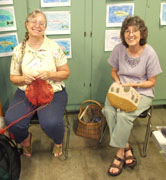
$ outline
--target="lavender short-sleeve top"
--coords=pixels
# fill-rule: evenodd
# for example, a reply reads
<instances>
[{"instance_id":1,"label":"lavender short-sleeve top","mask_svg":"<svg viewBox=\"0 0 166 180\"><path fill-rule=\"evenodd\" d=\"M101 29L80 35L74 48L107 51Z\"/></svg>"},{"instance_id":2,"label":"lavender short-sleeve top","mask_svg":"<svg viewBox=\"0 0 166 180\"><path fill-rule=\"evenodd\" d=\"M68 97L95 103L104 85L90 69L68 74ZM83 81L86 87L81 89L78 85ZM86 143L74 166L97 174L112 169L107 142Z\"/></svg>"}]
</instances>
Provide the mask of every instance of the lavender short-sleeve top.
<instances>
[{"instance_id":1,"label":"lavender short-sleeve top","mask_svg":"<svg viewBox=\"0 0 166 180\"><path fill-rule=\"evenodd\" d=\"M140 56L135 58L129 56L126 50L126 48L123 44L119 44L114 48L112 53L108 59L108 63L114 68L117 70L120 81L122 84L131 82L132 83L137 83L145 81L150 77L153 77L160 74L162 72L157 54L156 53L152 47L148 44L147 43L144 49L144 50ZM140 94L152 97L154 97L154 88L136 88L136 89Z\"/></svg>"}]
</instances>

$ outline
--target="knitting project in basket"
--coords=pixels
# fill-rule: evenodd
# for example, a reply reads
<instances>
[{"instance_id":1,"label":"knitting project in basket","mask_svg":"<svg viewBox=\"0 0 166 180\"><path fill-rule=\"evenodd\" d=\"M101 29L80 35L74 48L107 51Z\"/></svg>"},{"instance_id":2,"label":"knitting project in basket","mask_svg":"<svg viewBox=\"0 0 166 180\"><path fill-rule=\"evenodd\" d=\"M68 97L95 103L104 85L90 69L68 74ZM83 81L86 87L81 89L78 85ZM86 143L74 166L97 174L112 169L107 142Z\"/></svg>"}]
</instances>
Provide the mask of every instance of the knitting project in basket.
<instances>
[{"instance_id":1,"label":"knitting project in basket","mask_svg":"<svg viewBox=\"0 0 166 180\"><path fill-rule=\"evenodd\" d=\"M126 112L136 111L134 110L136 110L141 98L140 94L133 88L128 86L123 86L117 83L113 83L110 87L107 94L107 97L111 105L117 108L118 109L122 110Z\"/></svg>"}]
</instances>

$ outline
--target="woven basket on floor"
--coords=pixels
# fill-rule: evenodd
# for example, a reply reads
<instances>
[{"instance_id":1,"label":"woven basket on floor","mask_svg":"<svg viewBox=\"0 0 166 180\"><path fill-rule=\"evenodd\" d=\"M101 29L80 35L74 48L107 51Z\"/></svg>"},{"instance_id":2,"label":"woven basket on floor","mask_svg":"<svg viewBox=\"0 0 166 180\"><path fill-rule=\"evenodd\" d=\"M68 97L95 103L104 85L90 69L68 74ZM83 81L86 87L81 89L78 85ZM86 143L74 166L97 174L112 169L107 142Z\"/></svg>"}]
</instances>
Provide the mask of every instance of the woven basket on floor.
<instances>
[{"instance_id":1,"label":"woven basket on floor","mask_svg":"<svg viewBox=\"0 0 166 180\"><path fill-rule=\"evenodd\" d=\"M104 117L102 114L101 109L102 109L102 105L98 102L94 100L86 100L82 102L80 106L80 111L78 115L78 124L76 132L77 135L88 138L99 140L100 137L102 132Z\"/></svg>"}]
</instances>

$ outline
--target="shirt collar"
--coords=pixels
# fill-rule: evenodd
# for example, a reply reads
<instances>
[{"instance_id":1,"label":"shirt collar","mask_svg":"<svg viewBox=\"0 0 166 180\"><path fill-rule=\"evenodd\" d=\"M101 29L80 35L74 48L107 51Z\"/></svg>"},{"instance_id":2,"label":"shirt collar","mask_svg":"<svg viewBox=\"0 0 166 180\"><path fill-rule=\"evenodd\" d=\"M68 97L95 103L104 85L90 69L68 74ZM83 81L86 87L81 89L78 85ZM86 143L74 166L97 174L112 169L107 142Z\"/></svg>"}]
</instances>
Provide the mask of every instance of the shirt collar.
<instances>
[{"instance_id":1,"label":"shirt collar","mask_svg":"<svg viewBox=\"0 0 166 180\"><path fill-rule=\"evenodd\" d=\"M49 39L45 36L44 35L44 39L42 44L39 50L37 51L33 50L28 44L26 41L26 46L25 51L28 52L40 52L48 50L47 49L47 39Z\"/></svg>"}]
</instances>

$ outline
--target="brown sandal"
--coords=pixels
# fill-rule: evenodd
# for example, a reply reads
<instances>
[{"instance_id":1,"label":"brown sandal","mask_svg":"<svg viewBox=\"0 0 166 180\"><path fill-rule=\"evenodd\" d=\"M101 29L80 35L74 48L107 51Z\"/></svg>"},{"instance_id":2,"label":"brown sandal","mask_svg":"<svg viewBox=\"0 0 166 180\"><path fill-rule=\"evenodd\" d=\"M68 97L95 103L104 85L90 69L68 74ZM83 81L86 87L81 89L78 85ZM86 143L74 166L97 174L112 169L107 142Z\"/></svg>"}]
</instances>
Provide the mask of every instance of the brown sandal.
<instances>
[{"instance_id":1,"label":"brown sandal","mask_svg":"<svg viewBox=\"0 0 166 180\"><path fill-rule=\"evenodd\" d=\"M135 155L134 157L134 152L132 148L130 147L126 148L125 149L125 166L132 168L134 168L136 166L137 162ZM126 152L129 151L131 151L132 155L126 156ZM130 163L126 163L127 160L132 160L132 162Z\"/></svg>"},{"instance_id":2,"label":"brown sandal","mask_svg":"<svg viewBox=\"0 0 166 180\"><path fill-rule=\"evenodd\" d=\"M26 147L27 146L22 146L23 150L23 154L27 157L31 157L32 151L32 143L31 145L32 137L32 133L29 133L30 137L30 145Z\"/></svg>"},{"instance_id":3,"label":"brown sandal","mask_svg":"<svg viewBox=\"0 0 166 180\"><path fill-rule=\"evenodd\" d=\"M62 155L62 144L61 146L57 146L55 143L53 150L53 152L52 152L55 157L58 157ZM57 156L54 155L57 154Z\"/></svg>"},{"instance_id":4,"label":"brown sandal","mask_svg":"<svg viewBox=\"0 0 166 180\"><path fill-rule=\"evenodd\" d=\"M109 167L108 171L108 175L112 176L116 176L120 174L122 171L124 164L124 159L119 158L117 155L114 157L114 161L116 159L117 160L121 163L118 165L112 162L110 166ZM112 168L116 168L119 170L117 171L119 172L115 173L110 172L111 167Z\"/></svg>"}]
</instances>

